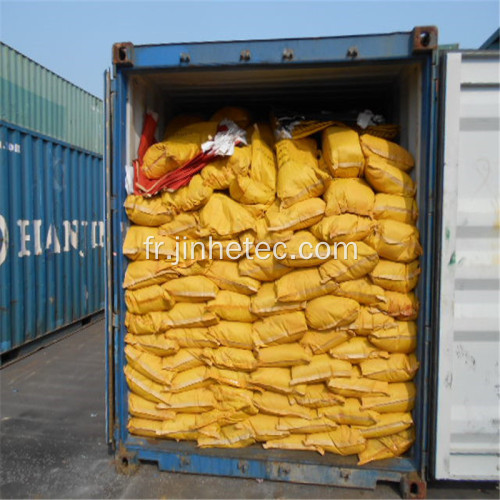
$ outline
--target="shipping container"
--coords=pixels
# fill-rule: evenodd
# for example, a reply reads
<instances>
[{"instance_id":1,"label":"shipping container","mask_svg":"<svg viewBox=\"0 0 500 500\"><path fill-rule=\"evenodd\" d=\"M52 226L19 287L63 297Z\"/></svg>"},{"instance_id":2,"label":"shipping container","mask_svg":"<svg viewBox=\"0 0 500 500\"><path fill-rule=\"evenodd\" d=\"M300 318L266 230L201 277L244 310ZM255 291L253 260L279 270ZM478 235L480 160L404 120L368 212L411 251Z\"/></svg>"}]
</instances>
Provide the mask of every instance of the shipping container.
<instances>
[{"instance_id":1,"label":"shipping container","mask_svg":"<svg viewBox=\"0 0 500 500\"><path fill-rule=\"evenodd\" d=\"M13 356L21 348L29 350L41 337L88 318L104 308L104 204L103 139L100 135L103 127L103 102L75 86L5 45L1 43L0 118L0 351L3 359Z\"/></svg>"},{"instance_id":2,"label":"shipping container","mask_svg":"<svg viewBox=\"0 0 500 500\"><path fill-rule=\"evenodd\" d=\"M456 226L456 198L467 186L470 145L452 167L443 168L457 146L457 141L442 147L447 132L474 121L475 98L483 113L494 113L476 123L491 126L498 123L498 109L493 106L498 95L498 54L484 56L453 54L442 56L458 58L458 71L470 61L475 66L477 87L491 90L473 97L469 79L457 84L455 73L449 83L446 67L438 58L436 27L418 27L413 32L342 37L136 46L128 42L113 45L113 72L106 75L107 138L105 155L107 190L107 372L108 438L123 468L143 460L156 461L161 470L367 488L374 488L378 480L400 482L406 496L425 496L425 480L431 477L493 479L497 476L498 455L492 452L493 444L481 448L482 438L497 439L498 422L481 416L484 425L468 438L478 440L467 449L437 446L438 442L458 443L456 433L476 424L481 410L467 412L460 423L450 419L461 396L485 407L490 414L497 403L491 376L498 372L498 336L492 328L498 313L482 303L492 322L484 327L492 344L463 345L477 328L470 324L467 339L461 339L462 360L471 347L477 347L477 355L488 356L475 362L487 364L488 385L475 392L473 384L455 389L450 377L460 380L467 375L457 363L443 371L443 366L455 356L452 329L462 319L451 296L460 293L460 282L446 273L450 250L441 236L461 231ZM192 443L134 437L127 432L128 408L124 369L125 303L121 286L127 262L120 251L129 221L123 208L125 193L125 168L136 157L145 110L159 112L161 133L165 120L179 113L194 111L211 112L225 105L240 105L252 109L287 108L338 110L369 109L400 125L399 142L413 153L417 164L412 175L418 186L417 200L420 210L418 225L424 250L421 260L422 273L416 293L422 303L418 321L418 356L421 366L416 379L418 395L413 415L418 439L407 455L358 467L355 457L323 456L310 452L269 451L256 446L240 449L199 449ZM470 207L477 200L489 218L483 218L484 233L491 236L497 231L498 183L498 161L497 142L484 138L480 144L489 152L474 158L487 158L489 177L470 197ZM493 301L495 283L475 279L476 294L469 305L472 312L474 301ZM449 467L450 456L456 452L470 465L467 475ZM443 175L456 179L464 174L458 191L442 191ZM489 270L498 272L498 259L491 255L495 245L491 242ZM439 113L445 102L455 109L449 113ZM482 467L473 465L479 454L484 460ZM440 223L449 216L454 226ZM456 392L443 395L444 386ZM447 93L453 84L454 101ZM443 302L441 288L448 294ZM447 178L445 187L455 184ZM491 293L481 294L485 286Z\"/></svg>"}]
</instances>

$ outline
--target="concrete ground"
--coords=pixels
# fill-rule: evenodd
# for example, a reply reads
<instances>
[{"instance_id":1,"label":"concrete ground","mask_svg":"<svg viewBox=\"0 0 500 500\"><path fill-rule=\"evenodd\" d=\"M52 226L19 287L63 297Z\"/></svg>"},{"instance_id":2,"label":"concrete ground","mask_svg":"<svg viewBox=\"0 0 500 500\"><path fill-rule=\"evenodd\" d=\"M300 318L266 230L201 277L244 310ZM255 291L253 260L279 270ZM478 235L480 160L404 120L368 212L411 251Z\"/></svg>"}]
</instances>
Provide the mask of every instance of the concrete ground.
<instances>
[{"instance_id":1,"label":"concrete ground","mask_svg":"<svg viewBox=\"0 0 500 500\"><path fill-rule=\"evenodd\" d=\"M159 472L156 464L142 464L133 476L125 476L116 472L105 441L105 396L104 321L100 320L83 328L78 332L5 367L1 371L0 498L399 498L399 490L391 484L379 484L376 490L358 490L254 480L200 476ZM498 498L499 492L495 485L441 483L429 486L428 498Z\"/></svg>"}]
</instances>

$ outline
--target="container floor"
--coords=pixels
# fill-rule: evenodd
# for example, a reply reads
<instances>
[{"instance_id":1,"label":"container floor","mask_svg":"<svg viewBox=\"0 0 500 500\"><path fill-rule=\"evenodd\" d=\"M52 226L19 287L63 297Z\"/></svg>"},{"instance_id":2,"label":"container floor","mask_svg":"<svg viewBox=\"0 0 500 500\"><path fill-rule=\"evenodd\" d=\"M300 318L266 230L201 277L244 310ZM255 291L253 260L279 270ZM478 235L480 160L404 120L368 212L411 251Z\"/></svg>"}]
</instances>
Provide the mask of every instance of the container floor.
<instances>
[{"instance_id":1,"label":"container floor","mask_svg":"<svg viewBox=\"0 0 500 500\"><path fill-rule=\"evenodd\" d=\"M0 498L262 498L399 498L399 489L394 485L380 483L375 491L292 484L280 482L189 475L159 472L155 464L142 464L134 475L125 476L116 472L112 457L108 455L105 437L105 393L104 321L98 321L69 336L27 357L7 366L0 371L1 388L0 481ZM482 485L471 483L439 483L428 487L428 498L499 498L496 485Z\"/></svg>"}]
</instances>

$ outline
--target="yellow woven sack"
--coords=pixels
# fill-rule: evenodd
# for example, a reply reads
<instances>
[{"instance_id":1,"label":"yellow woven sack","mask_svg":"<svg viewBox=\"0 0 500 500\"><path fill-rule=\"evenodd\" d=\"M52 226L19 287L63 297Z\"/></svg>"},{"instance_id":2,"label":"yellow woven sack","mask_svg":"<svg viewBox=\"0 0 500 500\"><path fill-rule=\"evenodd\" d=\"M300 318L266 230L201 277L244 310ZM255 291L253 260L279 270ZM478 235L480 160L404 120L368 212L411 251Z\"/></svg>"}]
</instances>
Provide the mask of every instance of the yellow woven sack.
<instances>
[{"instance_id":1,"label":"yellow woven sack","mask_svg":"<svg viewBox=\"0 0 500 500\"><path fill-rule=\"evenodd\" d=\"M305 314L308 325L312 328L318 330L325 330L342 327L355 321L358 315L360 307L356 301L350 299L328 295L316 298L307 303Z\"/></svg>"},{"instance_id":2,"label":"yellow woven sack","mask_svg":"<svg viewBox=\"0 0 500 500\"><path fill-rule=\"evenodd\" d=\"M170 356L175 354L179 349L179 345L176 341L166 338L164 334L140 335L135 335L128 332L125 337L125 343L138 347L142 350L158 356Z\"/></svg>"},{"instance_id":3,"label":"yellow woven sack","mask_svg":"<svg viewBox=\"0 0 500 500\"><path fill-rule=\"evenodd\" d=\"M274 202L275 194L274 189L266 186L262 183L256 181L250 177L236 176L231 182L229 187L231 198L240 203L249 205L256 204L264 204Z\"/></svg>"},{"instance_id":4,"label":"yellow woven sack","mask_svg":"<svg viewBox=\"0 0 500 500\"><path fill-rule=\"evenodd\" d=\"M416 192L415 184L409 175L398 168L393 166L386 160L374 155L369 155L366 161L365 177L368 182L376 192L390 194L408 197L413 197Z\"/></svg>"},{"instance_id":5,"label":"yellow woven sack","mask_svg":"<svg viewBox=\"0 0 500 500\"><path fill-rule=\"evenodd\" d=\"M375 219L388 219L410 224L414 224L418 216L418 209L416 201L410 197L405 197L392 194L379 193L375 195L375 201L373 209L373 215Z\"/></svg>"},{"instance_id":6,"label":"yellow woven sack","mask_svg":"<svg viewBox=\"0 0 500 500\"><path fill-rule=\"evenodd\" d=\"M331 329L325 331L308 330L307 332L300 341L301 345L314 354L322 354L327 352L334 347L345 342L355 334L348 330Z\"/></svg>"},{"instance_id":7,"label":"yellow woven sack","mask_svg":"<svg viewBox=\"0 0 500 500\"><path fill-rule=\"evenodd\" d=\"M165 139L169 138L183 128L194 124L199 122L203 122L203 116L199 114L182 114L174 117L166 124L164 138Z\"/></svg>"},{"instance_id":8,"label":"yellow woven sack","mask_svg":"<svg viewBox=\"0 0 500 500\"><path fill-rule=\"evenodd\" d=\"M417 345L417 327L414 322L406 321L397 321L395 327L387 329L373 331L369 336L370 342L379 348L387 351L391 353L403 353L408 354L414 351Z\"/></svg>"},{"instance_id":9,"label":"yellow woven sack","mask_svg":"<svg viewBox=\"0 0 500 500\"><path fill-rule=\"evenodd\" d=\"M305 394L292 396L295 403L306 407L318 409L318 408L329 407L335 405L342 405L345 403L345 399L327 390L324 384L320 383L318 384L307 384Z\"/></svg>"},{"instance_id":10,"label":"yellow woven sack","mask_svg":"<svg viewBox=\"0 0 500 500\"><path fill-rule=\"evenodd\" d=\"M175 375L169 388L170 392L178 392L207 387L210 383L210 371L208 367L204 366L200 366L179 372Z\"/></svg>"},{"instance_id":11,"label":"yellow woven sack","mask_svg":"<svg viewBox=\"0 0 500 500\"><path fill-rule=\"evenodd\" d=\"M195 239L199 237L199 216L197 212L189 212L185 213L178 213L172 220L162 224L159 230L159 234L161 235L173 237L179 236L181 241L183 236Z\"/></svg>"},{"instance_id":12,"label":"yellow woven sack","mask_svg":"<svg viewBox=\"0 0 500 500\"><path fill-rule=\"evenodd\" d=\"M413 379L419 367L419 364L414 354L407 355L400 353L390 354L389 359L372 359L366 360L360 363L361 372L363 377L390 382L406 382Z\"/></svg>"},{"instance_id":13,"label":"yellow woven sack","mask_svg":"<svg viewBox=\"0 0 500 500\"><path fill-rule=\"evenodd\" d=\"M377 252L368 245L361 241L357 241L344 247L340 246L337 249L337 258L332 258L320 265L319 270L322 282L326 282L332 280L339 282L361 278L367 275L377 264L379 260Z\"/></svg>"},{"instance_id":14,"label":"yellow woven sack","mask_svg":"<svg viewBox=\"0 0 500 500\"><path fill-rule=\"evenodd\" d=\"M129 290L135 290L149 286L163 283L177 276L177 271L173 268L173 264L166 260L154 260L139 261L133 261L128 264L122 287Z\"/></svg>"},{"instance_id":15,"label":"yellow woven sack","mask_svg":"<svg viewBox=\"0 0 500 500\"><path fill-rule=\"evenodd\" d=\"M174 306L165 316L165 325L169 328L173 328L204 327L213 325L218 322L218 318L212 313L207 311L205 304L181 302L174 305Z\"/></svg>"},{"instance_id":16,"label":"yellow woven sack","mask_svg":"<svg viewBox=\"0 0 500 500\"><path fill-rule=\"evenodd\" d=\"M135 314L143 314L154 311L165 311L171 309L175 302L167 290L158 285L152 285L136 290L127 290L125 293L125 301L128 311Z\"/></svg>"},{"instance_id":17,"label":"yellow woven sack","mask_svg":"<svg viewBox=\"0 0 500 500\"><path fill-rule=\"evenodd\" d=\"M277 247L276 253L281 262L286 266L291 267L315 267L323 263L328 259L329 253L333 256L333 250L327 248L323 245L318 246L319 241L310 231L302 230L294 233L290 239L286 244L286 249L282 246Z\"/></svg>"},{"instance_id":18,"label":"yellow woven sack","mask_svg":"<svg viewBox=\"0 0 500 500\"><path fill-rule=\"evenodd\" d=\"M210 187L215 190L223 190L228 189L232 182L235 180L236 176L234 172L228 164L230 157L224 157L211 163L204 167L200 174L205 185Z\"/></svg>"},{"instance_id":19,"label":"yellow woven sack","mask_svg":"<svg viewBox=\"0 0 500 500\"><path fill-rule=\"evenodd\" d=\"M164 335L166 338L178 344L182 348L207 348L205 347L215 348L219 346L218 341L209 335L209 329L206 327L190 327L188 328L174 328L168 329Z\"/></svg>"},{"instance_id":20,"label":"yellow woven sack","mask_svg":"<svg viewBox=\"0 0 500 500\"><path fill-rule=\"evenodd\" d=\"M363 305L369 305L376 306L381 303L385 302L385 293L384 289L374 284L367 278L361 278L359 279L339 282L337 287L331 292L338 296L352 299Z\"/></svg>"},{"instance_id":21,"label":"yellow woven sack","mask_svg":"<svg viewBox=\"0 0 500 500\"><path fill-rule=\"evenodd\" d=\"M266 281L264 282L274 281L284 275L291 271L291 269L285 265L282 264L280 260L276 259L272 251L259 251L259 255L252 255L251 258L245 258L238 262L238 268L240 275L250 277L260 281Z\"/></svg>"},{"instance_id":22,"label":"yellow woven sack","mask_svg":"<svg viewBox=\"0 0 500 500\"><path fill-rule=\"evenodd\" d=\"M157 179L169 172L178 168L196 156L201 150L201 144L216 133L218 124L217 122L199 122L184 127L178 130L166 140L152 145L147 151L143 160L142 169L145 175L150 179Z\"/></svg>"},{"instance_id":23,"label":"yellow woven sack","mask_svg":"<svg viewBox=\"0 0 500 500\"><path fill-rule=\"evenodd\" d=\"M239 259L245 255L245 249L236 238L220 240L212 239L211 242L209 237L198 241L198 244L203 244L205 248L205 255L212 263L212 260L224 260L233 262ZM210 248L212 251L210 254Z\"/></svg>"},{"instance_id":24,"label":"yellow woven sack","mask_svg":"<svg viewBox=\"0 0 500 500\"><path fill-rule=\"evenodd\" d=\"M367 439L367 442L365 450L358 454L359 460L357 465L364 465L370 462L400 456L408 450L415 441L415 435L413 427L399 433L375 439Z\"/></svg>"},{"instance_id":25,"label":"yellow woven sack","mask_svg":"<svg viewBox=\"0 0 500 500\"><path fill-rule=\"evenodd\" d=\"M163 438L179 440L195 440L199 437L199 433L197 431L197 419L198 415L187 413L188 414L178 413L176 419L172 421L166 421L162 422L161 427L157 432L157 436L161 436Z\"/></svg>"},{"instance_id":26,"label":"yellow woven sack","mask_svg":"<svg viewBox=\"0 0 500 500\"><path fill-rule=\"evenodd\" d=\"M306 200L296 203L288 208L277 210L269 210L266 214L266 218L268 229L271 232L290 230L296 231L313 225L320 221L323 216L325 208L325 202L320 198L311 198Z\"/></svg>"},{"instance_id":27,"label":"yellow woven sack","mask_svg":"<svg viewBox=\"0 0 500 500\"><path fill-rule=\"evenodd\" d=\"M134 369L131 365L127 364L124 369L124 373L129 389L143 398L154 403L158 403L162 402L164 386L155 382L141 373Z\"/></svg>"},{"instance_id":28,"label":"yellow woven sack","mask_svg":"<svg viewBox=\"0 0 500 500\"><path fill-rule=\"evenodd\" d=\"M281 201L281 207L287 208L300 201L316 197L321 196L325 190L329 178L328 174L319 169L316 157L316 142L312 139L302 139L298 140L284 140L280 141L275 145L276 149L278 161L277 195Z\"/></svg>"},{"instance_id":29,"label":"yellow woven sack","mask_svg":"<svg viewBox=\"0 0 500 500\"><path fill-rule=\"evenodd\" d=\"M200 211L200 222L206 234L222 238L234 235L246 230L253 228L255 225L255 219L247 210L238 203L227 196L219 193L214 193L210 198L207 203Z\"/></svg>"},{"instance_id":30,"label":"yellow woven sack","mask_svg":"<svg viewBox=\"0 0 500 500\"><path fill-rule=\"evenodd\" d=\"M128 258L132 260L155 260L155 250L158 249L158 259L164 259L169 258L175 260L176 250L176 240L159 234L159 228L153 227L137 226L131 225L128 230L123 245L123 254ZM146 252L148 237L151 244L149 247L149 259Z\"/></svg>"},{"instance_id":31,"label":"yellow woven sack","mask_svg":"<svg viewBox=\"0 0 500 500\"><path fill-rule=\"evenodd\" d=\"M260 287L260 283L258 280L248 277L240 275L238 268L238 263L226 261L214 261L205 274L222 289L231 291L246 295L251 295L257 292Z\"/></svg>"},{"instance_id":32,"label":"yellow woven sack","mask_svg":"<svg viewBox=\"0 0 500 500\"><path fill-rule=\"evenodd\" d=\"M422 253L422 248L419 242L419 231L415 226L391 220L380 220L374 233L367 238L366 242L376 250L380 257L394 261L409 263L418 258Z\"/></svg>"},{"instance_id":33,"label":"yellow woven sack","mask_svg":"<svg viewBox=\"0 0 500 500\"><path fill-rule=\"evenodd\" d=\"M234 322L226 321L222 321L215 325L209 328L208 333L209 337L213 338L219 345L241 349L252 350L254 346L253 341L252 327L251 323Z\"/></svg>"},{"instance_id":34,"label":"yellow woven sack","mask_svg":"<svg viewBox=\"0 0 500 500\"><path fill-rule=\"evenodd\" d=\"M254 128L251 139L252 147L252 153L250 175L252 180L264 186L273 193L273 199L276 189L276 160L273 151L265 137L266 132L265 127L254 125Z\"/></svg>"},{"instance_id":35,"label":"yellow woven sack","mask_svg":"<svg viewBox=\"0 0 500 500\"><path fill-rule=\"evenodd\" d=\"M277 429L280 430L289 432L292 434L307 434L325 432L336 429L338 426L332 421L326 418L320 417L310 420L298 417L280 417Z\"/></svg>"},{"instance_id":36,"label":"yellow woven sack","mask_svg":"<svg viewBox=\"0 0 500 500\"><path fill-rule=\"evenodd\" d=\"M311 231L318 239L329 243L340 242L353 242L362 240L372 234L375 224L370 218L346 213L347 214L329 216L324 218L311 227ZM341 251L343 247L339 246L337 251Z\"/></svg>"},{"instance_id":37,"label":"yellow woven sack","mask_svg":"<svg viewBox=\"0 0 500 500\"><path fill-rule=\"evenodd\" d=\"M251 371L257 368L258 363L250 350L222 346L215 349L205 348L202 354L202 358L205 363L211 366L213 365L219 368L225 368L234 370Z\"/></svg>"},{"instance_id":38,"label":"yellow woven sack","mask_svg":"<svg viewBox=\"0 0 500 500\"><path fill-rule=\"evenodd\" d=\"M135 195L128 195L124 203L124 206L129 220L135 224L143 226L159 226L172 220L173 216L171 210L164 206L160 196L158 196L147 198Z\"/></svg>"},{"instance_id":39,"label":"yellow woven sack","mask_svg":"<svg viewBox=\"0 0 500 500\"><path fill-rule=\"evenodd\" d=\"M398 319L407 321L416 319L418 315L419 303L414 293L408 293L404 294L399 292L385 291L386 303L377 305L377 307L388 315Z\"/></svg>"},{"instance_id":40,"label":"yellow woven sack","mask_svg":"<svg viewBox=\"0 0 500 500\"><path fill-rule=\"evenodd\" d=\"M176 301L191 302L203 302L214 299L218 292L218 287L210 279L203 276L188 276L170 280L161 287L174 297Z\"/></svg>"},{"instance_id":41,"label":"yellow woven sack","mask_svg":"<svg viewBox=\"0 0 500 500\"><path fill-rule=\"evenodd\" d=\"M191 179L188 185L181 188L170 195L171 202L177 211L184 212L196 210L206 204L213 194L213 189L209 186L205 185L202 177L198 174ZM164 204L168 204L169 193L164 192L162 196L162 200Z\"/></svg>"},{"instance_id":42,"label":"yellow woven sack","mask_svg":"<svg viewBox=\"0 0 500 500\"><path fill-rule=\"evenodd\" d=\"M248 176L252 158L253 150L252 146L240 146L235 149L232 155L219 160L215 160L212 164L217 165L219 161L224 161L227 167L231 169L235 176Z\"/></svg>"},{"instance_id":43,"label":"yellow woven sack","mask_svg":"<svg viewBox=\"0 0 500 500\"><path fill-rule=\"evenodd\" d=\"M257 316L262 317L273 316L271 315L301 310L305 309L306 302L282 302L277 299L274 283L264 283L260 288L257 293L251 297L250 311Z\"/></svg>"},{"instance_id":44,"label":"yellow woven sack","mask_svg":"<svg viewBox=\"0 0 500 500\"><path fill-rule=\"evenodd\" d=\"M412 155L407 150L395 143L373 135L367 134L363 134L360 138L361 146L363 151L366 156L375 155L382 157L392 165L404 171L408 171L412 169L414 165L414 160Z\"/></svg>"},{"instance_id":45,"label":"yellow woven sack","mask_svg":"<svg viewBox=\"0 0 500 500\"><path fill-rule=\"evenodd\" d=\"M214 300L210 301L207 305L207 310L216 314L220 318L228 321L249 322L254 322L257 318L251 311L250 308L251 300L249 296L229 290L220 290Z\"/></svg>"},{"instance_id":46,"label":"yellow woven sack","mask_svg":"<svg viewBox=\"0 0 500 500\"><path fill-rule=\"evenodd\" d=\"M359 453L365 449L366 441L359 430L342 425L336 429L328 432L319 433L306 435L305 442L306 445L311 446L318 447L332 453L340 455L350 455Z\"/></svg>"},{"instance_id":47,"label":"yellow woven sack","mask_svg":"<svg viewBox=\"0 0 500 500\"><path fill-rule=\"evenodd\" d=\"M310 408L306 408L296 404L290 404L288 397L285 395L269 391L264 391L261 393L254 393L254 404L261 412L272 415L281 416L295 416L311 420L317 417L316 411Z\"/></svg>"},{"instance_id":48,"label":"yellow woven sack","mask_svg":"<svg viewBox=\"0 0 500 500\"><path fill-rule=\"evenodd\" d=\"M167 329L168 312L164 311L156 311L141 315L134 314L127 312L125 318L125 325L130 333L141 335L152 334L159 333Z\"/></svg>"},{"instance_id":49,"label":"yellow woven sack","mask_svg":"<svg viewBox=\"0 0 500 500\"><path fill-rule=\"evenodd\" d=\"M387 436L401 432L407 429L413 425L413 420L410 413L388 413L386 414L381 414L377 423L371 426L365 427L359 427L358 429L365 438L377 438Z\"/></svg>"},{"instance_id":50,"label":"yellow woven sack","mask_svg":"<svg viewBox=\"0 0 500 500\"><path fill-rule=\"evenodd\" d=\"M166 386L170 385L174 375L174 373L163 369L162 357L156 355L139 349L129 344L124 349L126 358L129 365L137 371L155 382Z\"/></svg>"},{"instance_id":51,"label":"yellow woven sack","mask_svg":"<svg viewBox=\"0 0 500 500\"><path fill-rule=\"evenodd\" d=\"M307 330L306 320L303 312L299 311L295 311L265 318L252 324L253 330L254 342L257 347L268 346L293 342L300 339Z\"/></svg>"},{"instance_id":52,"label":"yellow woven sack","mask_svg":"<svg viewBox=\"0 0 500 500\"><path fill-rule=\"evenodd\" d=\"M262 442L282 437L289 435L289 431L277 430L277 426L279 422L279 417L275 416L256 414L258 415L251 416L239 425L250 429L253 433L254 437L257 442Z\"/></svg>"},{"instance_id":53,"label":"yellow woven sack","mask_svg":"<svg viewBox=\"0 0 500 500\"><path fill-rule=\"evenodd\" d=\"M255 442L252 430L238 427L236 423L222 428L218 437L202 436L198 437L198 446L201 448L210 448L214 447L221 448L240 448L249 446Z\"/></svg>"},{"instance_id":54,"label":"yellow woven sack","mask_svg":"<svg viewBox=\"0 0 500 500\"><path fill-rule=\"evenodd\" d=\"M351 324L346 327L344 327L350 330L361 336L367 336L371 334L373 330L391 328L395 326L395 319L384 313L378 311L378 309L367 307L361 307L357 319Z\"/></svg>"},{"instance_id":55,"label":"yellow woven sack","mask_svg":"<svg viewBox=\"0 0 500 500\"><path fill-rule=\"evenodd\" d=\"M416 287L421 272L418 260L412 262L407 264L381 259L370 273L370 277L373 283L387 290L406 293Z\"/></svg>"},{"instance_id":56,"label":"yellow woven sack","mask_svg":"<svg viewBox=\"0 0 500 500\"><path fill-rule=\"evenodd\" d=\"M334 126L326 129L323 133L322 138L323 154L324 160L333 176L342 178L351 177L359 177L362 175L365 161L361 148L358 133L353 130L346 127Z\"/></svg>"},{"instance_id":57,"label":"yellow woven sack","mask_svg":"<svg viewBox=\"0 0 500 500\"><path fill-rule=\"evenodd\" d=\"M375 195L370 187L363 180L356 178L347 178L345 179L334 179L330 184L326 190L323 197L326 203L325 214L327 216L340 215L346 213L363 216L371 216L374 207Z\"/></svg>"},{"instance_id":58,"label":"yellow woven sack","mask_svg":"<svg viewBox=\"0 0 500 500\"><path fill-rule=\"evenodd\" d=\"M254 395L253 391L243 388L238 388L236 387L219 384L217 385L213 385L210 389L219 403L222 410L243 411L249 412L249 414L256 414L257 412L254 406Z\"/></svg>"},{"instance_id":59,"label":"yellow woven sack","mask_svg":"<svg viewBox=\"0 0 500 500\"><path fill-rule=\"evenodd\" d=\"M322 283L318 268L311 268L309 269L298 269L276 280L275 285L276 296L279 301L284 302L294 302L308 300L330 293L339 286L334 282Z\"/></svg>"},{"instance_id":60,"label":"yellow woven sack","mask_svg":"<svg viewBox=\"0 0 500 500\"><path fill-rule=\"evenodd\" d=\"M289 344L279 345L263 348L258 351L258 356L259 366L266 367L288 367L306 364L310 362L312 355L307 351L298 343L291 343Z\"/></svg>"},{"instance_id":61,"label":"yellow woven sack","mask_svg":"<svg viewBox=\"0 0 500 500\"><path fill-rule=\"evenodd\" d=\"M172 420L176 417L175 411L171 410L157 408L157 403L151 401L129 391L128 398L128 410L130 415L134 417L145 419L162 421L163 420Z\"/></svg>"},{"instance_id":62,"label":"yellow woven sack","mask_svg":"<svg viewBox=\"0 0 500 500\"><path fill-rule=\"evenodd\" d=\"M368 359L379 358L387 359L390 355L386 352L378 349L368 341L367 337L355 337L333 348L329 352L330 356L335 359L339 359L348 361L353 364L358 364L364 360Z\"/></svg>"},{"instance_id":63,"label":"yellow woven sack","mask_svg":"<svg viewBox=\"0 0 500 500\"><path fill-rule=\"evenodd\" d=\"M362 397L362 407L366 409L371 409L381 413L404 412L408 412L412 410L414 406L416 393L416 389L413 382L403 382L399 383L389 383L389 396L373 397Z\"/></svg>"},{"instance_id":64,"label":"yellow woven sack","mask_svg":"<svg viewBox=\"0 0 500 500\"><path fill-rule=\"evenodd\" d=\"M184 348L179 350L176 354L163 358L163 369L172 371L173 372L178 372L204 365L200 359L202 348Z\"/></svg>"},{"instance_id":65,"label":"yellow woven sack","mask_svg":"<svg viewBox=\"0 0 500 500\"><path fill-rule=\"evenodd\" d=\"M389 394L388 383L381 381L367 379L360 377L360 373L355 370L353 370L351 378L333 377L328 380L327 385L328 388L337 394L350 398L359 398L365 396L381 396Z\"/></svg>"},{"instance_id":66,"label":"yellow woven sack","mask_svg":"<svg viewBox=\"0 0 500 500\"><path fill-rule=\"evenodd\" d=\"M294 392L294 388L290 386L291 374L289 368L275 367L261 367L254 371L250 376L250 384L256 388L277 392L283 394L291 394Z\"/></svg>"},{"instance_id":67,"label":"yellow woven sack","mask_svg":"<svg viewBox=\"0 0 500 500\"><path fill-rule=\"evenodd\" d=\"M323 407L318 410L319 415L330 419L338 424L343 425L370 426L379 421L379 414L371 410L366 410L362 408L358 400L354 398L348 398L344 400L343 404L332 405L327 407Z\"/></svg>"},{"instance_id":68,"label":"yellow woven sack","mask_svg":"<svg viewBox=\"0 0 500 500\"><path fill-rule=\"evenodd\" d=\"M210 378L219 383L219 384L223 384L238 388L245 388L249 387L250 383L250 378L249 374L245 372L211 367L210 370Z\"/></svg>"},{"instance_id":69,"label":"yellow woven sack","mask_svg":"<svg viewBox=\"0 0 500 500\"><path fill-rule=\"evenodd\" d=\"M309 364L305 365L294 366L291 368L292 378L290 382L292 386L300 384L304 384L315 383L325 381L332 377L350 377L352 372L351 365L347 361L335 360L324 354L323 354L313 356Z\"/></svg>"},{"instance_id":70,"label":"yellow woven sack","mask_svg":"<svg viewBox=\"0 0 500 500\"><path fill-rule=\"evenodd\" d=\"M265 242L271 245L274 245L279 242L285 242L289 241L293 234L293 230L273 231L274 232L269 231L267 219L266 218L262 218L255 221L256 222L253 242L255 246L259 242ZM274 205L271 205L270 212L266 212L264 215L268 213L272 214L274 210ZM242 235L246 233L241 233Z\"/></svg>"},{"instance_id":71,"label":"yellow woven sack","mask_svg":"<svg viewBox=\"0 0 500 500\"><path fill-rule=\"evenodd\" d=\"M275 439L268 440L262 445L264 449L281 449L288 450L311 451L317 451L323 456L324 452L321 448L311 445L303 444L307 434L294 434L292 435L283 437Z\"/></svg>"},{"instance_id":72,"label":"yellow woven sack","mask_svg":"<svg viewBox=\"0 0 500 500\"><path fill-rule=\"evenodd\" d=\"M163 397L163 402L157 405L158 409L169 409L184 413L202 413L213 409L217 406L217 401L211 392L207 390L192 389L177 393L170 393L166 391Z\"/></svg>"},{"instance_id":73,"label":"yellow woven sack","mask_svg":"<svg viewBox=\"0 0 500 500\"><path fill-rule=\"evenodd\" d=\"M217 111L211 116L210 121L220 123L222 120L227 119L232 121L241 128L245 129L251 124L252 120L251 115L249 111L243 108L239 107L232 107L228 106L222 108Z\"/></svg>"},{"instance_id":74,"label":"yellow woven sack","mask_svg":"<svg viewBox=\"0 0 500 500\"><path fill-rule=\"evenodd\" d=\"M138 418L130 418L127 426L128 430L131 434L143 436L148 437L157 437L157 432L161 429L162 423L155 420L150 419Z\"/></svg>"}]
</instances>

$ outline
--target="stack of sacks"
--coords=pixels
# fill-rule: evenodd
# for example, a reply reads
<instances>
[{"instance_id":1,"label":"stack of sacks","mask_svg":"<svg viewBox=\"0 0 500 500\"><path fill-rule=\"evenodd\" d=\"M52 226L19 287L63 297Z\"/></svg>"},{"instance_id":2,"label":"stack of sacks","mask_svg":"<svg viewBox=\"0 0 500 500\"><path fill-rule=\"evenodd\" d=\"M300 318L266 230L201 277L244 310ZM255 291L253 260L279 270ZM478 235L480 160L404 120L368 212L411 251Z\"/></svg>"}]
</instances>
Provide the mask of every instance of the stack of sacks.
<instances>
[{"instance_id":1,"label":"stack of sacks","mask_svg":"<svg viewBox=\"0 0 500 500\"><path fill-rule=\"evenodd\" d=\"M274 142L268 125L260 124L248 128L249 146L238 148L232 157L221 159L204 168L185 188L148 199L129 196L125 205L131 224L122 249L130 261L124 281L127 331L125 353L128 363L124 371L129 387L129 431L133 434L180 440L197 440L199 447L242 447L261 442L265 449L311 450L345 455L359 454L360 464L403 454L414 441L412 414L415 396L413 379L419 366L415 356L418 303L412 291L418 282L420 246L416 222L415 186L407 172L413 167L412 155L396 144L337 125L322 131L322 152L314 138ZM207 244L209 236L229 251L231 243L247 241L260 245L260 260L252 249L249 259L242 251L234 261L214 250L210 259ZM178 137L191 137L190 152L177 155L185 160L204 139L183 132L207 126L177 118L179 124L191 123L179 131L170 123L170 149ZM215 114L210 124L227 117L247 127L251 120L243 109L226 108ZM146 260L145 240L150 235L159 243L159 260ZM176 241L196 242L194 253L176 260ZM154 145L155 167L167 168L157 153L168 148ZM262 245L283 242L274 255ZM350 244L345 255L342 243L356 243L357 260ZM317 247L319 255L305 259ZM145 160L146 169L152 172L152 164Z\"/></svg>"}]
</instances>

